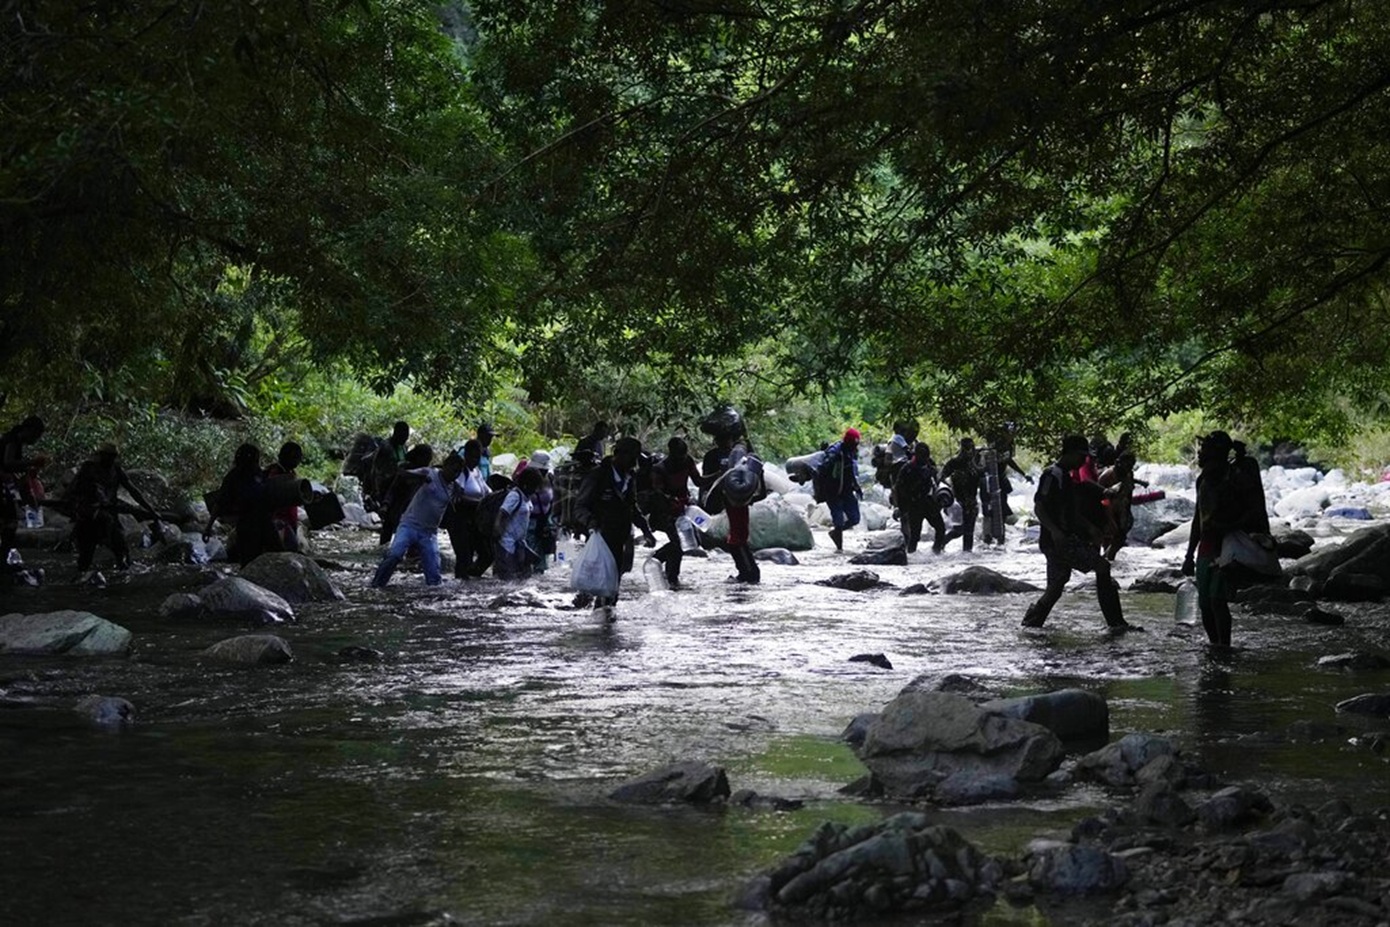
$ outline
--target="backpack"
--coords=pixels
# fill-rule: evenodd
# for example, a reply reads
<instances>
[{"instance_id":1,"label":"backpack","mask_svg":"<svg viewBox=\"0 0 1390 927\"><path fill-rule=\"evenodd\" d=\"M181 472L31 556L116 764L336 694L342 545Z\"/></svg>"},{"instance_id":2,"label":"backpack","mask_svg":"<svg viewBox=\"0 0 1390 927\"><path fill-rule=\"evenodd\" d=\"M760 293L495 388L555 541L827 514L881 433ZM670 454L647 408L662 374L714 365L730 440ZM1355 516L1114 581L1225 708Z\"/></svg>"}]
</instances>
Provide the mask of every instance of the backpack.
<instances>
[{"instance_id":1,"label":"backpack","mask_svg":"<svg viewBox=\"0 0 1390 927\"><path fill-rule=\"evenodd\" d=\"M495 522L504 502L511 491L511 488L491 491L478 503L475 519L478 530L487 537L495 537Z\"/></svg>"}]
</instances>

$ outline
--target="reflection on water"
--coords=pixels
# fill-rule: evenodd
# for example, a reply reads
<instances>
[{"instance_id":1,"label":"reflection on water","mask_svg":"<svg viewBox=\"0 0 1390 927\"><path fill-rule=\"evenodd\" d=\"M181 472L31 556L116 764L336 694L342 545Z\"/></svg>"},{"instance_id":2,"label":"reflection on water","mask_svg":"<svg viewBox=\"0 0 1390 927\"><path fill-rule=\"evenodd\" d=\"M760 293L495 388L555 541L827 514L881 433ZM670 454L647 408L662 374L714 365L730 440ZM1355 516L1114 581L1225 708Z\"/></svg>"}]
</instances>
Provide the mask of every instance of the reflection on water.
<instances>
[{"instance_id":1,"label":"reflection on water","mask_svg":"<svg viewBox=\"0 0 1390 927\"><path fill-rule=\"evenodd\" d=\"M375 553L366 535L331 535L349 603L299 607L300 623L283 631L299 658L292 666L248 670L199 664L198 651L234 631L160 622L156 606L174 583L197 584L165 569L101 591L53 587L4 611L82 607L124 624L138 634L133 660L82 662L0 659L0 850L0 923L431 923L450 916L462 923L743 923L727 902L748 877L796 846L821 819L869 820L893 810L844 800L836 791L863 771L837 737L852 715L880 707L918 674L965 673L1009 694L1078 684L1110 699L1113 731L1166 731L1199 762L1231 781L1253 780L1290 799L1344 794L1360 805L1390 804L1384 761L1344 742L1366 723L1334 715L1331 705L1359 692L1385 688L1385 674L1348 674L1313 668L1320 654L1379 646L1389 625L1384 610L1356 606L1345 629L1316 628L1282 617L1237 618L1237 652L1220 661L1207 656L1200 629L1172 623L1172 596L1125 594L1126 616L1146 632L1109 636L1083 584L1068 592L1041 633L1017 627L1030 597L899 596L897 590L977 562L1041 585L1044 563L1035 550L916 556L911 566L873 568L896 587L855 594L812 584L851 566L826 548L801 555L801 567L764 566L762 588L728 585L729 558L686 559L687 592L648 594L637 570L626 579L616 622L564 608L563 573L533 581L527 605L492 604L506 587L489 580L429 591L409 572L381 592L366 586ZM725 764L733 787L808 801L793 814L619 807L603 797L619 779L686 757ZM1107 800L1097 789L1079 788L1059 801L937 812L989 851L1009 854L1037 833L1066 832L1081 813ZM98 735L74 721L68 706L92 691L129 698L141 722L125 736ZM1122 582L1173 559L1159 551L1125 550L1116 571ZM333 654L350 643L383 651L380 663L336 663ZM895 667L886 671L847 658L880 651ZM1321 724L1290 739L1291 725Z\"/></svg>"}]
</instances>

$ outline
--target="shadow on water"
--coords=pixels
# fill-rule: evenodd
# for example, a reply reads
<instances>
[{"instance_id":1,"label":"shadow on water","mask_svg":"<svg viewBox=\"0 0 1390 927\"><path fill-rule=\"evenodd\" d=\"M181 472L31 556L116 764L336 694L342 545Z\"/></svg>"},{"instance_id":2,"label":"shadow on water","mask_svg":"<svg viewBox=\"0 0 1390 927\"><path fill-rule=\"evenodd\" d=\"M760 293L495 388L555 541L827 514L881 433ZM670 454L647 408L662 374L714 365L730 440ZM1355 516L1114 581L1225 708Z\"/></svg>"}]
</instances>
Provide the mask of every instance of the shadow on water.
<instances>
[{"instance_id":1,"label":"shadow on water","mask_svg":"<svg viewBox=\"0 0 1390 927\"><path fill-rule=\"evenodd\" d=\"M1386 687L1387 676L1317 669L1322 654L1381 647L1390 624L1383 608L1351 606L1343 629L1314 628L1284 617L1237 618L1237 651L1220 659L1207 655L1200 628L1173 624L1171 596L1124 594L1126 616L1146 630L1112 637L1100 625L1092 587L1078 582L1039 632L1018 627L1031 596L900 596L898 591L976 562L1039 584L1043 562L1035 551L982 551L875 569L890 586L856 594L813 584L854 567L826 549L801 554L801 567L766 566L758 589L723 582L733 566L721 555L686 561L686 591L648 594L637 572L626 579L616 621L569 607L561 573L546 574L510 604L497 599L508 587L488 579L429 591L409 572L382 592L366 588L374 551L363 534L327 537L349 602L301 606L299 624L281 629L298 656L291 666L247 669L201 663L199 651L241 629L170 623L156 617L165 594L201 584L195 572L160 567L101 590L57 585L7 600L3 611L91 610L136 632L129 660L72 661L0 657L0 923L279 924L474 924L737 924L751 922L729 903L748 878L792 850L821 821L869 822L897 809L843 798L837 791L864 770L838 736L851 716L879 708L917 675L970 675L1005 695L1076 685L1102 692L1111 705L1112 737L1131 730L1167 733L1196 761L1229 781L1253 781L1285 800L1318 801L1337 794L1367 806L1390 804L1385 760L1348 742L1370 725L1332 710L1340 699ZM619 806L605 797L618 780L688 757L724 764L734 788L801 800L806 806L788 813ZM990 852L1011 854L1039 834L1064 835L1083 814L1111 801L1099 788L1080 786L1047 800L930 812ZM136 704L140 723L125 735L103 735L80 724L70 706L88 693L120 695ZM1122 582L1173 559L1160 551L1125 551L1117 568ZM383 652L380 663L338 663L333 655L350 643ZM998 909L985 923L1037 923L1038 912ZM860 653L884 653L893 670L848 660Z\"/></svg>"}]
</instances>

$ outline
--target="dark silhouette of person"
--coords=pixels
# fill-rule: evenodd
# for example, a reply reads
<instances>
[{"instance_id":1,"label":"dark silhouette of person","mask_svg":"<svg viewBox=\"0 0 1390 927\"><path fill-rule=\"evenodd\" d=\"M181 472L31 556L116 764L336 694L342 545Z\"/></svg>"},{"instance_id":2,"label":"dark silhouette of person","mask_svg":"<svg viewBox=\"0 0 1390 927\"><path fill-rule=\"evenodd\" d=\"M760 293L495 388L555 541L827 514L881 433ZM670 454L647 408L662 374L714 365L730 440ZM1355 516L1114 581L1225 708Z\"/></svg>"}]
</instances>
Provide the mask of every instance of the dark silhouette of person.
<instances>
[{"instance_id":1,"label":"dark silhouette of person","mask_svg":"<svg viewBox=\"0 0 1390 927\"><path fill-rule=\"evenodd\" d=\"M12 428L0 435L0 570L9 569L9 554L14 548L18 530L18 507L22 504L36 504L39 500L33 499L32 481L36 480L38 471L48 464L48 456L40 454L26 458L24 448L39 441L45 432L45 423L39 416L31 415Z\"/></svg>"},{"instance_id":2,"label":"dark silhouette of person","mask_svg":"<svg viewBox=\"0 0 1390 927\"><path fill-rule=\"evenodd\" d=\"M938 481L937 470L926 442L917 442L911 455L899 470L894 485L894 496L900 511L900 522L908 553L915 552L919 545L924 518L934 531L932 553L941 553L945 543L946 530L937 496Z\"/></svg>"},{"instance_id":3,"label":"dark silhouette of person","mask_svg":"<svg viewBox=\"0 0 1390 927\"><path fill-rule=\"evenodd\" d=\"M655 542L646 519L638 509L636 495L637 485L636 470L642 451L640 440L627 436L616 441L612 454L606 457L584 479L576 500L576 515L590 530L601 535L615 559L619 575L630 571L634 563L635 549L632 529L635 525L642 533L646 542L653 546ZM614 605L619 600L617 591L611 597L595 597L592 602L596 608Z\"/></svg>"},{"instance_id":4,"label":"dark silhouette of person","mask_svg":"<svg viewBox=\"0 0 1390 927\"><path fill-rule=\"evenodd\" d=\"M1110 563L1100 554L1101 531L1101 490L1098 484L1076 480L1072 475L1090 451L1085 436L1073 435L1063 439L1060 456L1040 476L1035 497L1035 513L1041 525L1039 545L1047 561L1046 587L1041 597L1028 608L1022 622L1025 627L1041 627L1062 594L1073 570L1095 573L1098 602L1107 626L1113 629L1124 629L1131 626L1123 619L1118 589L1111 576Z\"/></svg>"},{"instance_id":5,"label":"dark silhouette of person","mask_svg":"<svg viewBox=\"0 0 1390 927\"><path fill-rule=\"evenodd\" d=\"M667 455L652 467L653 500L649 514L652 530L662 530L668 537L668 542L660 547L653 555L663 565L668 584L674 590L680 588L680 575L684 552L677 530L677 520L684 516L691 503L690 486L704 487L714 482L713 478L702 475L689 451L687 442L679 436L674 436L668 441Z\"/></svg>"},{"instance_id":6,"label":"dark silhouette of person","mask_svg":"<svg viewBox=\"0 0 1390 927\"><path fill-rule=\"evenodd\" d=\"M277 549L278 543L271 521L271 509L263 503L262 493L265 477L260 462L260 451L254 444L246 443L239 446L234 455L233 466L224 477L219 488L211 499L209 520L203 532L204 540L210 538L214 525L219 521L233 520L228 555L244 567L263 552Z\"/></svg>"},{"instance_id":7,"label":"dark silhouette of person","mask_svg":"<svg viewBox=\"0 0 1390 927\"><path fill-rule=\"evenodd\" d=\"M602 460L606 455L606 441L610 434L610 427L608 423L603 421L598 421L593 426L589 433L579 439L574 450L572 457L584 467L591 466Z\"/></svg>"},{"instance_id":8,"label":"dark silhouette of person","mask_svg":"<svg viewBox=\"0 0 1390 927\"><path fill-rule=\"evenodd\" d=\"M958 452L943 465L940 475L941 481L948 483L961 507L962 522L948 533L945 543L960 537L963 551L969 552L973 550L975 527L979 512L979 502L984 473L972 438L961 438Z\"/></svg>"},{"instance_id":9,"label":"dark silhouette of person","mask_svg":"<svg viewBox=\"0 0 1390 927\"><path fill-rule=\"evenodd\" d=\"M73 526L73 541L77 551L77 571L80 577L91 571L97 546L102 543L112 551L116 569L127 569L131 562L129 549L119 517L121 506L117 493L124 488L140 508L157 520L159 515L138 489L131 483L126 472L120 465L118 449L111 442L99 446L93 457L80 465L65 494L72 504Z\"/></svg>"}]
</instances>

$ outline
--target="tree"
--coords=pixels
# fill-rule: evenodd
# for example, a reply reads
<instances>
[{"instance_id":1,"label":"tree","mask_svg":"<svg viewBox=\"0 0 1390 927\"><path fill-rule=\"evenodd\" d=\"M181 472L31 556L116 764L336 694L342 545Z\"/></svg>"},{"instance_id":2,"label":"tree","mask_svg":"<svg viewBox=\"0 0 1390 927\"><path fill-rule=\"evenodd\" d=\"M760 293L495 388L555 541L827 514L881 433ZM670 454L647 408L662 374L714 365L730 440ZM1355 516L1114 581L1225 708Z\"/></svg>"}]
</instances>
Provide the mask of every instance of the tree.
<instances>
[{"instance_id":1,"label":"tree","mask_svg":"<svg viewBox=\"0 0 1390 927\"><path fill-rule=\"evenodd\" d=\"M594 350L631 358L715 356L772 336L781 346L789 388L826 386L858 370L896 386L902 409L936 407L951 425L982 429L1004 418L1050 423L1036 437L1191 408L1327 437L1347 426L1332 399L1375 403L1387 388L1385 284L1390 232L1385 216L1390 27L1367 0L1112 0L1103 4L1021 0L812 0L775 4L738 0L476 2L475 80L491 123L520 156L489 184L504 199L533 205L525 220L547 282L523 308L532 359L544 369Z\"/></svg>"},{"instance_id":2,"label":"tree","mask_svg":"<svg viewBox=\"0 0 1390 927\"><path fill-rule=\"evenodd\" d=\"M277 309L271 324L296 328L307 360L348 359L361 375L383 389L405 378L436 388L474 388L490 372L489 345L527 271L527 250L476 200L475 177L490 170L497 156L469 99L459 47L443 30L433 7L399 0L359 0L349 3L93 3L76 0L22 0L6 7L0 94L5 130L0 136L0 368L9 382L51 383L55 392L71 391L84 369L105 377L124 370L123 391L162 371L158 387L182 404L195 398L201 369L261 361L239 355L263 301L225 298L228 269L251 275L254 293L275 290Z\"/></svg>"}]
</instances>

